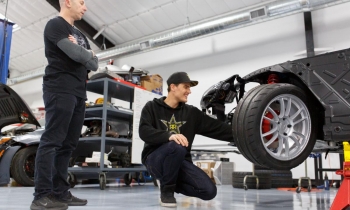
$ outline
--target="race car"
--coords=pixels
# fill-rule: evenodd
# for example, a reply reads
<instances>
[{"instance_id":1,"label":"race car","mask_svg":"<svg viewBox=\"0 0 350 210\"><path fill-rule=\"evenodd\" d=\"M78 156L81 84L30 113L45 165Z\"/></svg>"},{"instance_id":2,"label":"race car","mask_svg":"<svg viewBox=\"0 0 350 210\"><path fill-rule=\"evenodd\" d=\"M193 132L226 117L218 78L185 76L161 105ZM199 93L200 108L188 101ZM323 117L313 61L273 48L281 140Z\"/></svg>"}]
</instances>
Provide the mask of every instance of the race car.
<instances>
[{"instance_id":1,"label":"race car","mask_svg":"<svg viewBox=\"0 0 350 210\"><path fill-rule=\"evenodd\" d=\"M245 158L255 164L273 169L288 170L299 165L313 152L335 152L340 153L344 150L341 142L350 140L350 49L345 49L315 56L286 62L259 69L243 77L234 75L213 85L203 95L201 99L201 109L207 113L209 109L217 118L232 125L234 139L234 143ZM225 104L235 103L236 100L237 105L231 113L225 114ZM247 84L253 82L259 84L248 91L244 91Z\"/></svg>"}]
</instances>

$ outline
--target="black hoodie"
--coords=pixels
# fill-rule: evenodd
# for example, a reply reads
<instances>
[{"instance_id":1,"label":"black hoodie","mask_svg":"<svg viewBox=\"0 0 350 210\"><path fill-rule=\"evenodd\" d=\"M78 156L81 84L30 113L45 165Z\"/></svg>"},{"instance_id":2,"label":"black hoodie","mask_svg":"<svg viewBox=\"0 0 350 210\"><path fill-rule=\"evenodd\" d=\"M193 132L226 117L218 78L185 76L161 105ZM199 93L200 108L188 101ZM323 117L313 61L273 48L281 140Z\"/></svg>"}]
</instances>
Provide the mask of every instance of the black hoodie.
<instances>
[{"instance_id":1,"label":"black hoodie","mask_svg":"<svg viewBox=\"0 0 350 210\"><path fill-rule=\"evenodd\" d=\"M233 138L232 130L231 126L218 120L211 118L197 108L193 106L182 103L179 103L178 107L172 108L163 101L167 98L162 96L162 98L147 102L142 110L139 127L139 136L145 143L142 153L142 163L145 163L146 157L159 147L169 141L169 137L173 134L182 134L187 138L188 142L187 153L185 159L192 162L191 156L190 152L195 135L198 134L212 138L225 141L232 142Z\"/></svg>"}]
</instances>

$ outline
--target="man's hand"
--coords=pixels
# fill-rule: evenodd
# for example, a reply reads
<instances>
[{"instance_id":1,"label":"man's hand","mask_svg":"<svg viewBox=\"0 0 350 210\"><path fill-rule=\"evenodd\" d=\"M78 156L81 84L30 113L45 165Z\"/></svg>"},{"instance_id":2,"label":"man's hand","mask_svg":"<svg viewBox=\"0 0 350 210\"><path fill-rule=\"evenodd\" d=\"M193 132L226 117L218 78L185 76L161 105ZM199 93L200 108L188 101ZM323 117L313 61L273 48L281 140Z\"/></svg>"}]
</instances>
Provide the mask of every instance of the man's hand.
<instances>
[{"instance_id":1,"label":"man's hand","mask_svg":"<svg viewBox=\"0 0 350 210\"><path fill-rule=\"evenodd\" d=\"M70 34L68 38L72 43L77 44L78 44L78 43L74 36L71 35Z\"/></svg>"},{"instance_id":2,"label":"man's hand","mask_svg":"<svg viewBox=\"0 0 350 210\"><path fill-rule=\"evenodd\" d=\"M92 52L93 57L95 57L95 54L93 50L89 50Z\"/></svg>"},{"instance_id":3,"label":"man's hand","mask_svg":"<svg viewBox=\"0 0 350 210\"><path fill-rule=\"evenodd\" d=\"M73 43L75 44L79 44L78 43L74 36L73 35L69 35L68 39ZM90 50L92 54L93 57L95 57L95 54L93 50Z\"/></svg>"},{"instance_id":4,"label":"man's hand","mask_svg":"<svg viewBox=\"0 0 350 210\"><path fill-rule=\"evenodd\" d=\"M169 137L169 141L173 141L177 143L177 144L181 144L183 146L187 147L188 145L188 141L186 137L184 135L180 134L174 134Z\"/></svg>"}]
</instances>

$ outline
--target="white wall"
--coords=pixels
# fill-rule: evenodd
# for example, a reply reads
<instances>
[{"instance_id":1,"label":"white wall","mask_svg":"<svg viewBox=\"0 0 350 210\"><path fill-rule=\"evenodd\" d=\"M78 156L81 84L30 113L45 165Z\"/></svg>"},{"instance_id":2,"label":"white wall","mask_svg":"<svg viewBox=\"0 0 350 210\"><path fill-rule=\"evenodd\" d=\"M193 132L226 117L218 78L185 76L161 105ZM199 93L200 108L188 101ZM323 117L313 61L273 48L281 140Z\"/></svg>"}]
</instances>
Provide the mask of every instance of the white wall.
<instances>
[{"instance_id":1,"label":"white wall","mask_svg":"<svg viewBox=\"0 0 350 210\"><path fill-rule=\"evenodd\" d=\"M262 67L299 58L294 54L305 50L305 44L304 23L303 14L299 13L259 24L222 33L168 47L115 60L115 65L121 66L127 64L146 69L153 73L160 74L164 80L164 88L163 92L166 93L167 86L165 82L169 75L177 71L186 71L192 79L199 80L199 85L193 88L188 103L199 107L199 102L204 91L217 82L225 79L234 74L239 74L242 76ZM349 22L350 18L350 2L311 12L312 13L315 44L315 48L330 48L333 50L345 49L350 47L350 26ZM12 88L24 98L31 107L42 106L41 91L42 78L40 78L12 86ZM235 171L251 171L251 164L240 155L233 154L229 155L235 166ZM195 140L195 144L217 144L218 142L198 135ZM293 177L300 177L305 175L303 164L293 170ZM313 164L313 160L308 158L308 175L314 179ZM331 158L333 165L339 165L337 158ZM232 108L232 104L228 109Z\"/></svg>"}]
</instances>

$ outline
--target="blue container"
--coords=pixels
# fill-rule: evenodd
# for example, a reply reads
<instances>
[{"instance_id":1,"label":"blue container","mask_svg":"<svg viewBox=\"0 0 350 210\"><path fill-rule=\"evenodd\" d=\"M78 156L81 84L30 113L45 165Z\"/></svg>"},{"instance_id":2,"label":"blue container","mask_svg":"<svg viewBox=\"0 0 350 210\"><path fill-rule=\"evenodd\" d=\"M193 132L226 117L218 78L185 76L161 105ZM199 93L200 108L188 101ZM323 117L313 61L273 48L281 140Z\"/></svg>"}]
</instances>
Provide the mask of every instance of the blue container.
<instances>
[{"instance_id":1,"label":"blue container","mask_svg":"<svg viewBox=\"0 0 350 210\"><path fill-rule=\"evenodd\" d=\"M9 63L10 51L12 36L13 23L6 21L0 19L0 50L1 54L0 67L0 83L6 84L7 79L8 75L8 69Z\"/></svg>"}]
</instances>

